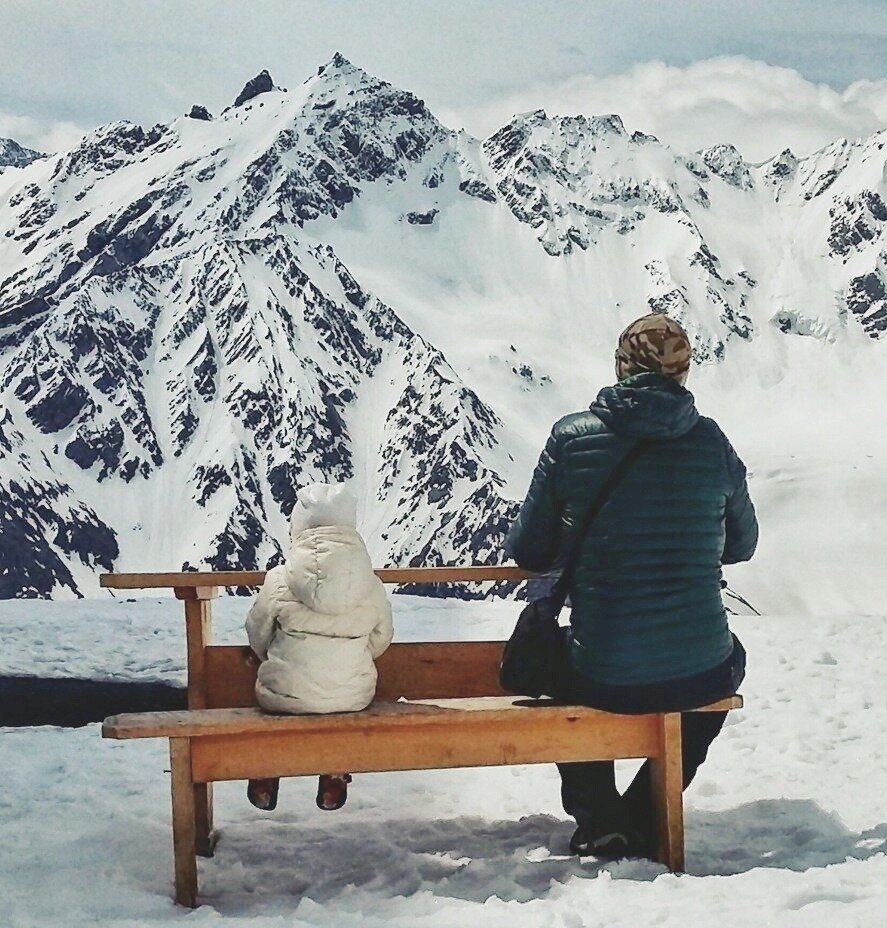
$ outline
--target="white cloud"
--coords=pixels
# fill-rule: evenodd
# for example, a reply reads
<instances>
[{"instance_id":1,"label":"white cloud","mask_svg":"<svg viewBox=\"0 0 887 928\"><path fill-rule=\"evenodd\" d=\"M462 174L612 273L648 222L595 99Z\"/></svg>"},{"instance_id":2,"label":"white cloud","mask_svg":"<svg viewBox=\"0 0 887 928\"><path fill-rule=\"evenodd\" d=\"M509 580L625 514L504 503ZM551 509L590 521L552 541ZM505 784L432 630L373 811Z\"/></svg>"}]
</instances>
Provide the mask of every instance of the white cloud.
<instances>
[{"instance_id":1,"label":"white cloud","mask_svg":"<svg viewBox=\"0 0 887 928\"><path fill-rule=\"evenodd\" d=\"M855 82L842 91L809 81L796 71L740 56L710 58L681 67L655 62L641 63L622 73L601 76L583 75L536 85L479 103L456 108L431 105L445 124L455 128L463 127L473 134L484 138L505 124L517 113L542 108L553 115L618 113L630 130L639 129L653 134L676 149L687 152L726 141L735 145L748 161L763 161L789 147L799 155L806 155L840 137L867 136L887 126L887 80ZM0 112L0 137L12 137L22 145L47 152L70 149L91 126Z\"/></svg>"},{"instance_id":2,"label":"white cloud","mask_svg":"<svg viewBox=\"0 0 887 928\"><path fill-rule=\"evenodd\" d=\"M735 145L748 161L762 161L789 147L799 155L808 154L837 138L867 136L887 126L887 80L856 82L841 92L825 84L811 83L796 71L739 56L710 58L680 68L653 61L638 65L623 73L604 76L584 75L532 87L474 107L439 113L443 121L484 137L508 122L514 113L542 108L552 115L619 113L628 128L652 133L676 149L687 152L726 141Z\"/></svg>"},{"instance_id":3,"label":"white cloud","mask_svg":"<svg viewBox=\"0 0 887 928\"><path fill-rule=\"evenodd\" d=\"M76 145L86 130L70 122L39 119L11 114L0 111L0 137L13 139L21 145L41 152L52 153L69 149Z\"/></svg>"}]
</instances>

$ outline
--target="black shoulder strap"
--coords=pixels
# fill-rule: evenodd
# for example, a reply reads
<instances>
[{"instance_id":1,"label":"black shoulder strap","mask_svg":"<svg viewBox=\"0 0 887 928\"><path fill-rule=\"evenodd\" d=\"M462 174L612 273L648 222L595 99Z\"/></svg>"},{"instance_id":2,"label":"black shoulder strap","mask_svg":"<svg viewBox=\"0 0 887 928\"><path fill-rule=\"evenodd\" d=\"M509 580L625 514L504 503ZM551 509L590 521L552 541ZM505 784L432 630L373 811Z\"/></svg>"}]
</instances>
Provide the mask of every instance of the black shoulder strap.
<instances>
[{"instance_id":1,"label":"black shoulder strap","mask_svg":"<svg viewBox=\"0 0 887 928\"><path fill-rule=\"evenodd\" d=\"M552 596L557 597L562 608L572 585L573 577L578 563L581 546L595 518L634 462L653 442L648 439L642 439L632 446L612 470L589 506L574 538L572 546L565 559L561 573L552 590Z\"/></svg>"}]
</instances>

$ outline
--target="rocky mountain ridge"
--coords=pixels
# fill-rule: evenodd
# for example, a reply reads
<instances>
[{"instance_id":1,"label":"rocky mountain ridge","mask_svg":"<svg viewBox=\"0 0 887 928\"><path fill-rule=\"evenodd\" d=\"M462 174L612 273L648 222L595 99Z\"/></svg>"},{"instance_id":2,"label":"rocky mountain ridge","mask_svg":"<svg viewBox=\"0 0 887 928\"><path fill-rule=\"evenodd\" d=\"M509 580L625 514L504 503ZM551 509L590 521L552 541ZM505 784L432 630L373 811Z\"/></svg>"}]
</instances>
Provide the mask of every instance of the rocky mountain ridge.
<instances>
[{"instance_id":1,"label":"rocky mountain ridge","mask_svg":"<svg viewBox=\"0 0 887 928\"><path fill-rule=\"evenodd\" d=\"M24 147L13 139L0 137L0 171L8 167L23 167L39 159L46 157L43 153Z\"/></svg>"}]
</instances>

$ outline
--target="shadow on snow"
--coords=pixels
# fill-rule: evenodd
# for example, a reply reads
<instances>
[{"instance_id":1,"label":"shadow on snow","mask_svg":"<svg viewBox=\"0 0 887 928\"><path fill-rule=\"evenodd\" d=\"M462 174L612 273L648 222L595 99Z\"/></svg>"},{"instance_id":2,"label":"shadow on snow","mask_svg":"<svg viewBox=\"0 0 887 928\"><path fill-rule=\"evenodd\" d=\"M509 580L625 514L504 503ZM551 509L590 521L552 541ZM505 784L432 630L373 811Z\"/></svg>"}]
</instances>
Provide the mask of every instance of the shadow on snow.
<instances>
[{"instance_id":1,"label":"shadow on snow","mask_svg":"<svg viewBox=\"0 0 887 928\"><path fill-rule=\"evenodd\" d=\"M521 902L546 896L555 884L564 884L574 877L590 878L607 869L613 878L649 881L666 872L662 866L642 859L611 862L565 856L573 825L541 813L510 822L467 817L436 821L408 818L368 823L352 820L337 828L304 827L293 815L225 827L214 860L201 862L202 900L228 912L244 911L255 907L243 894L259 893L256 903L270 892L323 903L359 889L378 896L407 896L424 891L433 895L482 902L491 896ZM687 827L688 875L732 875L763 867L801 871L854 859L863 860L887 850L887 823L857 835L810 800L760 800L724 812L690 812Z\"/></svg>"}]
</instances>

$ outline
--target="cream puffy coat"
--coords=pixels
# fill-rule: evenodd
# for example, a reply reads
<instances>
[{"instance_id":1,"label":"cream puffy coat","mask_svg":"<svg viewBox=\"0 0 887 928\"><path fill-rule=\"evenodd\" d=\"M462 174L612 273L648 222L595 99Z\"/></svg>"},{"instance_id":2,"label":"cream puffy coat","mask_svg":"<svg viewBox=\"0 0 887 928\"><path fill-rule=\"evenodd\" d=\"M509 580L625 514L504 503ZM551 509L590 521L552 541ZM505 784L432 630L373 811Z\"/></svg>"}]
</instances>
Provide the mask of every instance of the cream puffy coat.
<instances>
[{"instance_id":1,"label":"cream puffy coat","mask_svg":"<svg viewBox=\"0 0 887 928\"><path fill-rule=\"evenodd\" d=\"M374 661L386 650L393 636L391 607L380 580L375 576L365 544L354 527L356 503L342 487L315 485L302 490L293 513L291 546L286 563L270 570L245 623L251 646L261 660L255 692L260 705L269 711L294 714L360 711L373 700L377 677Z\"/></svg>"}]
</instances>

